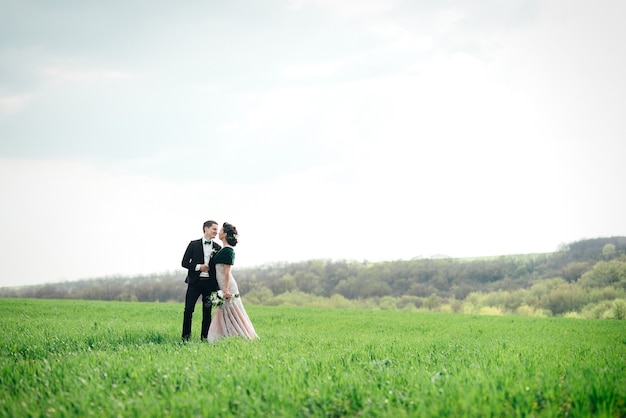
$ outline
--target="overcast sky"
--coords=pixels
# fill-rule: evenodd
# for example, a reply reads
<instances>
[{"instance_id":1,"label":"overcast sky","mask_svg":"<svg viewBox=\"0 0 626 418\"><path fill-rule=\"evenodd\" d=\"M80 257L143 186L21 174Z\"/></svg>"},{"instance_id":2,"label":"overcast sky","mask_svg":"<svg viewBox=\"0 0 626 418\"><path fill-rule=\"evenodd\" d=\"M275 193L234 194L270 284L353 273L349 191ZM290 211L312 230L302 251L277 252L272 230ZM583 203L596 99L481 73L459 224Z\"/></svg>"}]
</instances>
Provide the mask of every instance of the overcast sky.
<instances>
[{"instance_id":1,"label":"overcast sky","mask_svg":"<svg viewBox=\"0 0 626 418\"><path fill-rule=\"evenodd\" d=\"M181 270L180 261L189 240L200 238L205 219L235 223L241 235L236 262L241 267L312 259L388 261L440 255L463 257L556 251L562 244L586 238L626 235L626 53L626 2L619 0L495 1L339 0L119 1L66 1L0 0L0 285L28 284L117 275L147 274Z\"/></svg>"}]
</instances>

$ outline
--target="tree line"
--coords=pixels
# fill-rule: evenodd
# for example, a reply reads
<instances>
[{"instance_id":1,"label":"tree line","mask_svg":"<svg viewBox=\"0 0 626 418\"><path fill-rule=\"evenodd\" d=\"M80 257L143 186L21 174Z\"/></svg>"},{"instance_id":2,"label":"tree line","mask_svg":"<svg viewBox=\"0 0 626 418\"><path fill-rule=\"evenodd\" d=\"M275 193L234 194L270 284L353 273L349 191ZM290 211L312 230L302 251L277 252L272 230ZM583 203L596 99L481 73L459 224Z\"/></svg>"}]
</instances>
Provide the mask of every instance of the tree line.
<instances>
[{"instance_id":1,"label":"tree line","mask_svg":"<svg viewBox=\"0 0 626 418\"><path fill-rule=\"evenodd\" d=\"M543 316L566 315L594 318L611 318L626 319L626 236L583 240L565 245L554 253L484 257L471 259L431 258L380 262L315 260L292 263L279 263L235 270L241 293L250 304L417 310L487 314L510 314ZM0 297L61 298L102 300L184 302L184 270L136 277L109 277L71 282L0 289Z\"/></svg>"}]
</instances>

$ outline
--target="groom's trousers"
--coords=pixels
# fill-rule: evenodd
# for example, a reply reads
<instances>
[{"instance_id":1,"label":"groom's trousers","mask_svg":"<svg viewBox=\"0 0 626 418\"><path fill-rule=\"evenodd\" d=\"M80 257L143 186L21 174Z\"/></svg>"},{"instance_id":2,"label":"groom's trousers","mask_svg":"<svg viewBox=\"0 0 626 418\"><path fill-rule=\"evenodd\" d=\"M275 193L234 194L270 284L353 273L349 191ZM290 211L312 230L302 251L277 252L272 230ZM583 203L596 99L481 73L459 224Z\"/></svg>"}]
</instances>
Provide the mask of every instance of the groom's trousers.
<instances>
[{"instance_id":1,"label":"groom's trousers","mask_svg":"<svg viewBox=\"0 0 626 418\"><path fill-rule=\"evenodd\" d=\"M210 325L212 306L206 307L205 305L210 294L210 286L208 280L201 280L192 284L188 284L185 300L184 317L182 331L182 339L186 341L190 339L192 326L192 318L197 300L201 295L202 316L201 339L206 339Z\"/></svg>"}]
</instances>

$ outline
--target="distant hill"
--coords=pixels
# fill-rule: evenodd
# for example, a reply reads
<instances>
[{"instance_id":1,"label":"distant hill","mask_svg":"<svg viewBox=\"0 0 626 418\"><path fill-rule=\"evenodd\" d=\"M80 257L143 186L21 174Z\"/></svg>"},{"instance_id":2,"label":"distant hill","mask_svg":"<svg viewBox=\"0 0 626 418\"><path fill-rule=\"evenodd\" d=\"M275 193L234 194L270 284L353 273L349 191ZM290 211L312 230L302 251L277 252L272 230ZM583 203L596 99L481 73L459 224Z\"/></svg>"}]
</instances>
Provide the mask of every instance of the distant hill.
<instances>
[{"instance_id":1,"label":"distant hill","mask_svg":"<svg viewBox=\"0 0 626 418\"><path fill-rule=\"evenodd\" d=\"M444 306L455 312L474 303L470 299L481 300L490 295L509 296L513 301L490 301L488 306L509 312L524 306L549 314L561 314L606 302L626 299L626 237L618 237L586 239L565 245L557 252L463 259L438 258L386 261L382 262L314 260L292 263L274 263L255 268L236 269L236 276L242 292L250 302L261 304L299 304L357 306L381 308L381 300L394 309L424 309L437 310ZM0 297L56 298L137 301L161 301L182 302L185 294L184 271L129 277L110 277L13 288L0 288Z\"/></svg>"}]
</instances>

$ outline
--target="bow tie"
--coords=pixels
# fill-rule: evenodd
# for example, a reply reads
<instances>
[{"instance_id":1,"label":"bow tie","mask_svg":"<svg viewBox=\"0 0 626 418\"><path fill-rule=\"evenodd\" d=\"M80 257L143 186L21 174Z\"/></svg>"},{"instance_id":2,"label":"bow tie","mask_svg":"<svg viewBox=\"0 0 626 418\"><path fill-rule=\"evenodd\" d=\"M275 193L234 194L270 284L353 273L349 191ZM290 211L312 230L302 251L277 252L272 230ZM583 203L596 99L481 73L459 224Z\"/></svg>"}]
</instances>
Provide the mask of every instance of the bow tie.
<instances>
[{"instance_id":1,"label":"bow tie","mask_svg":"<svg viewBox=\"0 0 626 418\"><path fill-rule=\"evenodd\" d=\"M207 244L212 244L212 242L210 241L206 241L204 242L205 246Z\"/></svg>"}]
</instances>

